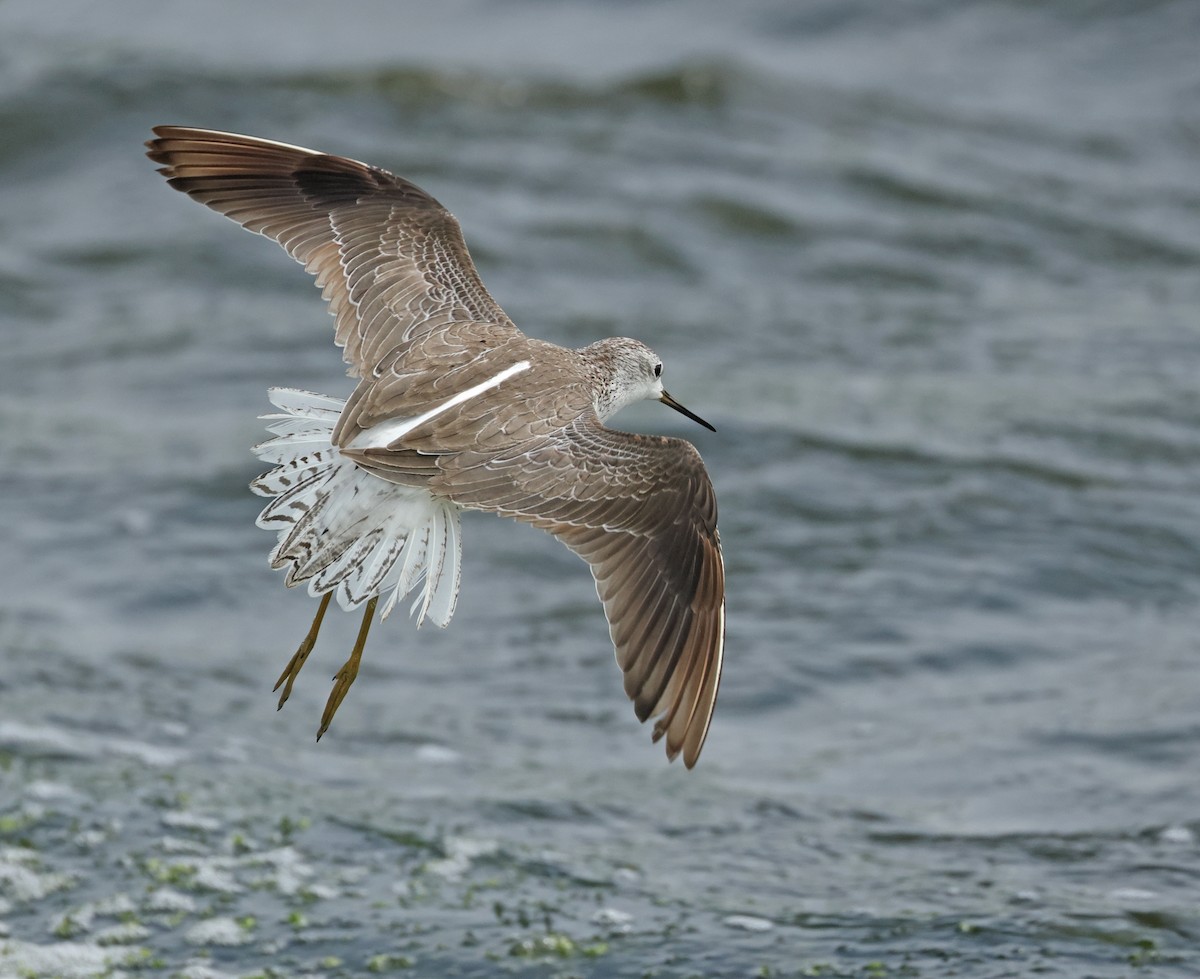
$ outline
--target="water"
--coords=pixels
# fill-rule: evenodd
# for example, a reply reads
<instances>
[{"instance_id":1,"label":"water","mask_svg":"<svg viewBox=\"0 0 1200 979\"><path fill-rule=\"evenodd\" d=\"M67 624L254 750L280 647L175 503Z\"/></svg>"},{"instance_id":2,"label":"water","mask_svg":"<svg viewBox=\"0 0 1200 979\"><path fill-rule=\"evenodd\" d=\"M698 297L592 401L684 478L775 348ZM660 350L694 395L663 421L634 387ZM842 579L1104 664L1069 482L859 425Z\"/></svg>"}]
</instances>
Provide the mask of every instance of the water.
<instances>
[{"instance_id":1,"label":"water","mask_svg":"<svg viewBox=\"0 0 1200 979\"><path fill-rule=\"evenodd\" d=\"M1200 503L1200 184L1199 11L1193 3L766 3L356 5L342 13L315 4L9 3L0 5L0 477L5 567L0 599L0 976L526 975L549 976L1195 976L1200 864ZM357 616L334 615L286 710L276 714L269 688L307 627L314 605L268 570L249 482L270 384L349 392L316 291L279 251L169 191L139 153L153 123L223 127L345 152L415 178L457 212L488 286L526 332L575 346L612 333L640 336L664 357L669 390L720 429L713 436L653 404L624 414L622 424L694 439L717 485L729 575L728 659L716 720L698 769L669 766L625 703L589 575L565 549L534 531L482 516L466 520L463 596L445 633L392 619L373 633L361 677L321 745L312 742L330 676L351 644Z\"/></svg>"}]
</instances>

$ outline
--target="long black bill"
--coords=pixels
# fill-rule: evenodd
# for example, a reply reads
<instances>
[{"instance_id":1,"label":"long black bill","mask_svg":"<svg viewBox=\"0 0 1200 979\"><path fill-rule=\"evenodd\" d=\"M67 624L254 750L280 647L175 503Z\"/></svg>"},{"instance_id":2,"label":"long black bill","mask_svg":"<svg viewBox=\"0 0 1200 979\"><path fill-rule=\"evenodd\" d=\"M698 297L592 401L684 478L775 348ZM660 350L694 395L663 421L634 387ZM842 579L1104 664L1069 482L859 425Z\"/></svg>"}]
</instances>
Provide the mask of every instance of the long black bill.
<instances>
[{"instance_id":1,"label":"long black bill","mask_svg":"<svg viewBox=\"0 0 1200 979\"><path fill-rule=\"evenodd\" d=\"M669 395L664 390L659 400L663 403L673 408L692 420L713 432L716 431L715 427L688 409Z\"/></svg>"}]
</instances>

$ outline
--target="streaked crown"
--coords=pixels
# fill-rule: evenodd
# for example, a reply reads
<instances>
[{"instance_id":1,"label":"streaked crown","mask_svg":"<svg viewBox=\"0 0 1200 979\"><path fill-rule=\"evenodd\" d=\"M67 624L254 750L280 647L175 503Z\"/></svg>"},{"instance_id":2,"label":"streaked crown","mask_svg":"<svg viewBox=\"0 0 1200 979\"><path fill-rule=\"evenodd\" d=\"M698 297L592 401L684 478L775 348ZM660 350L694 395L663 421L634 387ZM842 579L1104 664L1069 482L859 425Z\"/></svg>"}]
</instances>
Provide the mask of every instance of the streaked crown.
<instances>
[{"instance_id":1,"label":"streaked crown","mask_svg":"<svg viewBox=\"0 0 1200 979\"><path fill-rule=\"evenodd\" d=\"M584 359L589 376L593 378L597 413L602 420L606 420L626 406L642 400L661 400L664 393L661 377L663 370L662 361L647 345L635 339L623 337L613 337L596 342L579 351Z\"/></svg>"}]
</instances>

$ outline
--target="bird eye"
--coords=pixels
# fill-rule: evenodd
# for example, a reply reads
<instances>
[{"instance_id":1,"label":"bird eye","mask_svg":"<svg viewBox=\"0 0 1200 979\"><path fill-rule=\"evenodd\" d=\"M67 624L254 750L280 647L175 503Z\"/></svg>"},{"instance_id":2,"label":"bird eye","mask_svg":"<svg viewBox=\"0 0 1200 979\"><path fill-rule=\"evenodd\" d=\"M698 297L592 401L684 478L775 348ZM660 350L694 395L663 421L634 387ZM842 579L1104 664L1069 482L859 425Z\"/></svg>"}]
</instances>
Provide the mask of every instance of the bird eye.
<instances>
[{"instance_id":1,"label":"bird eye","mask_svg":"<svg viewBox=\"0 0 1200 979\"><path fill-rule=\"evenodd\" d=\"M654 376L657 378L661 377L663 369L662 363L657 363L654 367Z\"/></svg>"}]
</instances>

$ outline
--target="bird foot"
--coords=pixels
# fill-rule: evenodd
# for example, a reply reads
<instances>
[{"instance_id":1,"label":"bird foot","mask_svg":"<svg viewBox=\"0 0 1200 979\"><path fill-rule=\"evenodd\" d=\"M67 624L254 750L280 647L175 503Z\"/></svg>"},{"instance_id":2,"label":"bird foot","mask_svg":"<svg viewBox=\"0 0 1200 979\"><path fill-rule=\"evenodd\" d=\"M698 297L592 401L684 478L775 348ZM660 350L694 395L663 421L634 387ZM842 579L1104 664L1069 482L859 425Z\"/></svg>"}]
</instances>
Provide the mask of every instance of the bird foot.
<instances>
[{"instance_id":1,"label":"bird foot","mask_svg":"<svg viewBox=\"0 0 1200 979\"><path fill-rule=\"evenodd\" d=\"M370 599L367 603L357 639L348 659L333 679L334 685L326 704L317 736L318 742L328 729L337 710L357 677L362 654L378 599L377 596Z\"/></svg>"},{"instance_id":2,"label":"bird foot","mask_svg":"<svg viewBox=\"0 0 1200 979\"><path fill-rule=\"evenodd\" d=\"M277 705L277 710L282 708L290 696L294 682L305 663L315 644L324 615L332 596L331 592L323 596L315 617L308 633L286 666L273 688L273 692L286 683Z\"/></svg>"},{"instance_id":3,"label":"bird foot","mask_svg":"<svg viewBox=\"0 0 1200 979\"><path fill-rule=\"evenodd\" d=\"M329 696L322 716L321 724L316 737L318 741L328 729L337 710L357 677L358 665L356 658L352 656L333 678L334 686Z\"/></svg>"}]
</instances>

